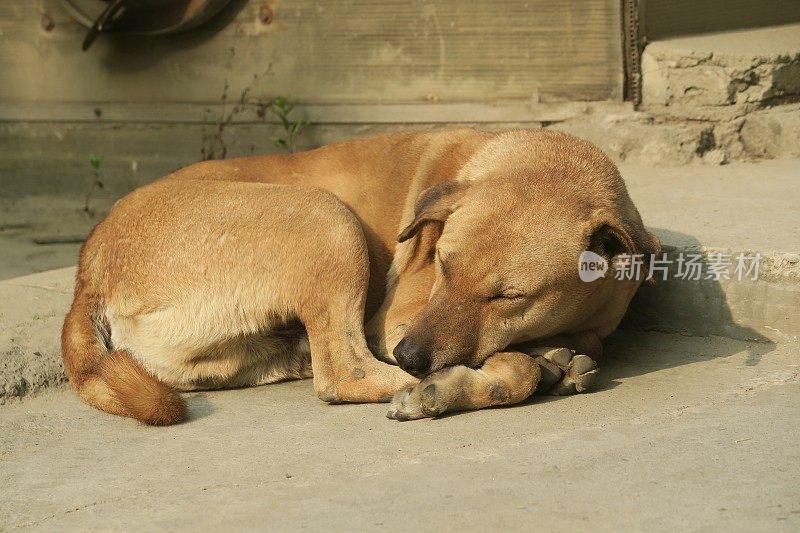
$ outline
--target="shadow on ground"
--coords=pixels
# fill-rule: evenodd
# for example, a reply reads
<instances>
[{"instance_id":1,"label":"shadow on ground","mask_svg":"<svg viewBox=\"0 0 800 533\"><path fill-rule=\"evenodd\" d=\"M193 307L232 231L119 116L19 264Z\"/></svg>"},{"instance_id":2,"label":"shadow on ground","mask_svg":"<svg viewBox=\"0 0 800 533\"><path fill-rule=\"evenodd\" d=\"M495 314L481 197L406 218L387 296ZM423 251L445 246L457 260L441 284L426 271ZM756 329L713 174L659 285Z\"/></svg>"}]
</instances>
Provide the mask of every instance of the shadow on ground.
<instances>
[{"instance_id":1,"label":"shadow on ground","mask_svg":"<svg viewBox=\"0 0 800 533\"><path fill-rule=\"evenodd\" d=\"M704 252L702 243L691 235L655 228L651 229L665 241L688 242L688 246L678 248L664 244L663 249L669 263L669 272L666 280L658 279L655 285L643 284L634 298L619 328L628 329L677 333L694 336L716 335L758 343L770 344L774 342L752 328L737 323L728 301L728 289L732 284L752 282L745 276L739 280L735 271L735 252L731 254L731 265L727 267L729 279L723 277L716 279L709 274L714 266L721 264ZM697 256L701 276L697 280L688 267L682 273L677 265L681 258L688 259L692 256ZM754 353L748 364L757 364L759 355Z\"/></svg>"}]
</instances>

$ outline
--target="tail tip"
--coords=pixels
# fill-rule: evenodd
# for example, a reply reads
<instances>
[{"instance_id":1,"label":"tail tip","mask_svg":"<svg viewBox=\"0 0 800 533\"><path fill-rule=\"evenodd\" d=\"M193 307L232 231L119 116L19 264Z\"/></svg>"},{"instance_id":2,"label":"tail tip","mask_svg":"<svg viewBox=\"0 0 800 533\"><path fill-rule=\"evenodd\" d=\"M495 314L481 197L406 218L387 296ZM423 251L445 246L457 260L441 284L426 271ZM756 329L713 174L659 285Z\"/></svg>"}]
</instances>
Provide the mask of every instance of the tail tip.
<instances>
[{"instance_id":1,"label":"tail tip","mask_svg":"<svg viewBox=\"0 0 800 533\"><path fill-rule=\"evenodd\" d=\"M177 424L185 421L187 417L187 404L180 394L174 391L170 391L162 396L159 403L151 405L144 411L137 413L133 413L135 418L146 424L156 426L165 426Z\"/></svg>"},{"instance_id":2,"label":"tail tip","mask_svg":"<svg viewBox=\"0 0 800 533\"><path fill-rule=\"evenodd\" d=\"M151 374L127 352L118 350L106 355L101 365L101 377L114 393L114 397L125 414L148 425L163 426L180 423L187 418L187 406L183 397L173 388Z\"/></svg>"}]
</instances>

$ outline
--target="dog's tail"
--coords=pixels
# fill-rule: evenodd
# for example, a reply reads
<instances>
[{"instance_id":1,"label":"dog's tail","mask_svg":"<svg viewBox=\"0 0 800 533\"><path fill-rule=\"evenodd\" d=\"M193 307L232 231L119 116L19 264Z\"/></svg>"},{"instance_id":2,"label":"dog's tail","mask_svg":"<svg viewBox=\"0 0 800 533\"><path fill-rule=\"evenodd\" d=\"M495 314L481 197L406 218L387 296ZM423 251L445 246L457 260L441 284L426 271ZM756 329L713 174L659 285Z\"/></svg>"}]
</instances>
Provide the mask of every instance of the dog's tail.
<instances>
[{"instance_id":1,"label":"dog's tail","mask_svg":"<svg viewBox=\"0 0 800 533\"><path fill-rule=\"evenodd\" d=\"M62 351L65 369L70 382L84 401L97 408L113 414L130 417L150 425L168 425L183 421L186 416L186 404L178 392L152 375L126 350L112 349L109 328L102 314L103 303L100 297L89 293L78 279L74 303L66 317L62 331Z\"/></svg>"}]
</instances>

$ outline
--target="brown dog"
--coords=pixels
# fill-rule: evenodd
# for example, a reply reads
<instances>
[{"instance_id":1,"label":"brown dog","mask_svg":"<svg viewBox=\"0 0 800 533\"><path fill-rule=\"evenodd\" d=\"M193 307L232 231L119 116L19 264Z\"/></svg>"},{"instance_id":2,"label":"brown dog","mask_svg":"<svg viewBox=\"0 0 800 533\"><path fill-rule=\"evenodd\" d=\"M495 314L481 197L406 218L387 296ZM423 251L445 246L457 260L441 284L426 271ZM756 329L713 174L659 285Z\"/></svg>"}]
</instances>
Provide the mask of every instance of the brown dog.
<instances>
[{"instance_id":1,"label":"brown dog","mask_svg":"<svg viewBox=\"0 0 800 533\"><path fill-rule=\"evenodd\" d=\"M521 401L534 391L554 387L556 393L580 392L589 386L602 339L617 327L640 280L616 280L612 274L587 283L578 278L578 259L586 249L610 260L621 253L653 255L661 249L657 239L646 231L614 164L592 145L565 134L541 130L496 133L456 130L434 133L404 133L335 144L300 154L206 162L192 165L126 196L92 232L82 251L73 306L66 319L61 341L69 380L87 402L107 411L155 424L175 423L185 417L185 403L175 391L250 385L311 376L318 396L328 402L387 401L396 393L388 416L401 420ZM372 357L363 333L366 306L368 344L377 357L399 366L422 381Z\"/></svg>"}]
</instances>

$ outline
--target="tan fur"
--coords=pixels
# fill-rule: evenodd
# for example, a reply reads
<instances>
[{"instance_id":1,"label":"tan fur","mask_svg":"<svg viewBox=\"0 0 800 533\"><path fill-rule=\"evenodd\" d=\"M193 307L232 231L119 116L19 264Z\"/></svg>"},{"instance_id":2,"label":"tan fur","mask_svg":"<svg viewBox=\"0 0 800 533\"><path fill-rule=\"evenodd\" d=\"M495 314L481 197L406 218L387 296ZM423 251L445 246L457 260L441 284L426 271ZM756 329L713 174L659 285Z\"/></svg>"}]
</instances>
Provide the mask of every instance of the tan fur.
<instances>
[{"instance_id":1,"label":"tan fur","mask_svg":"<svg viewBox=\"0 0 800 533\"><path fill-rule=\"evenodd\" d=\"M471 393L453 403L471 408L518 401L536 387L538 367L509 346L576 345L576 339L597 339L592 349L617 326L639 282L606 279L584 284L577 279L577 256L600 236L638 253L658 252L658 240L646 232L614 165L596 148L569 135L543 130L523 130L494 134L465 129L431 133L401 133L334 144L304 153L206 162L186 167L125 197L93 232L82 250L75 301L63 331L64 359L72 383L89 403L109 412L165 423L180 418L174 391L253 385L312 376L318 396L327 401L385 401L414 379L395 367L377 361L366 347L364 319L371 348L379 358L390 362L401 338L423 343L432 356L427 373L454 366L453 378L437 386L441 395L450 387ZM525 297L513 303L488 298L495 292L518 291Z\"/></svg>"},{"instance_id":2,"label":"tan fur","mask_svg":"<svg viewBox=\"0 0 800 533\"><path fill-rule=\"evenodd\" d=\"M101 303L86 290L79 279L76 290L76 298L66 318L62 334L62 348L67 376L80 395L87 403L112 414L131 417L148 424L157 425L173 424L182 421L186 414L186 404L175 390L161 382L149 373L125 351L119 350L108 352L102 343Z\"/></svg>"},{"instance_id":3,"label":"tan fur","mask_svg":"<svg viewBox=\"0 0 800 533\"><path fill-rule=\"evenodd\" d=\"M116 413L121 413L148 424L157 425L168 425L184 420L186 413L186 404L175 389L168 386L151 375L125 350L115 350L103 357L99 366L99 380L107 385L113 393L110 399L114 404L110 411Z\"/></svg>"},{"instance_id":4,"label":"tan fur","mask_svg":"<svg viewBox=\"0 0 800 533\"><path fill-rule=\"evenodd\" d=\"M416 385L410 386L399 393L395 403L402 405L403 410L399 412L390 410L390 417L400 420L415 418L437 416L445 412L480 409L501 405L508 405L520 402L531 396L535 390L541 376L540 368L533 358L524 353L513 351L493 353L477 371L464 366L450 367L429 376Z\"/></svg>"}]
</instances>

